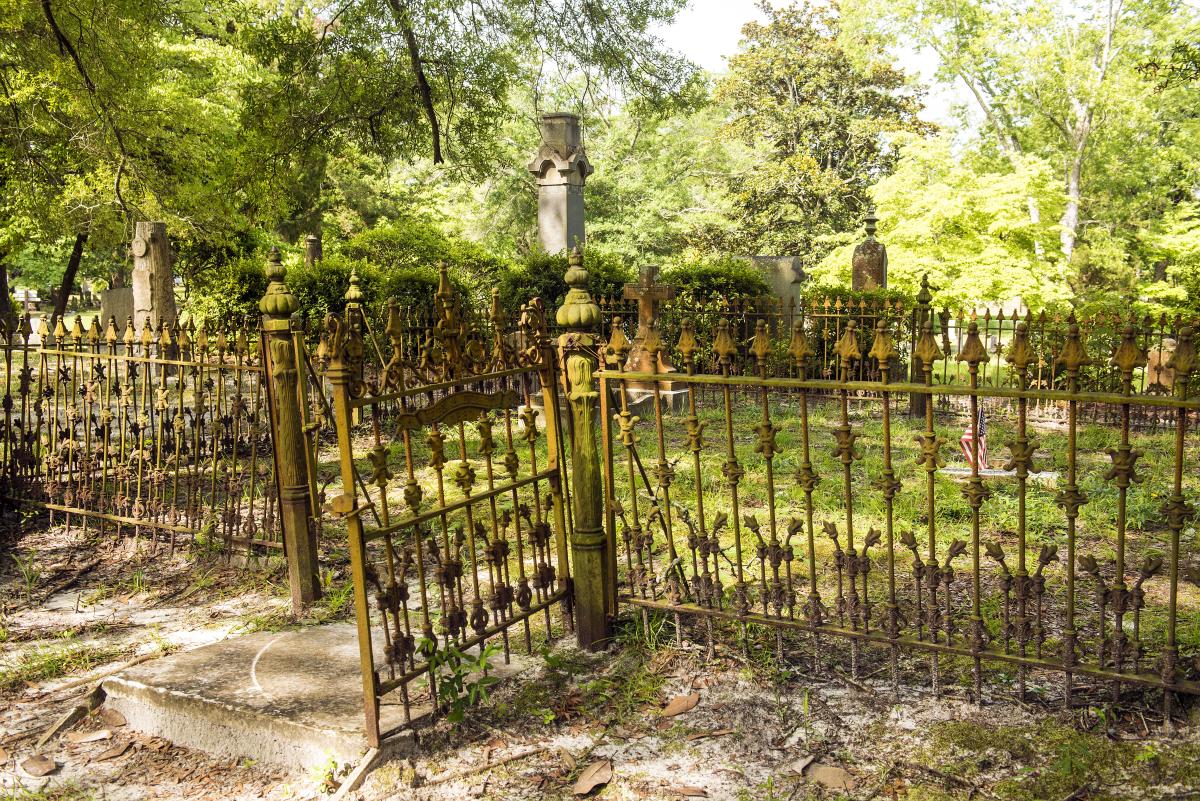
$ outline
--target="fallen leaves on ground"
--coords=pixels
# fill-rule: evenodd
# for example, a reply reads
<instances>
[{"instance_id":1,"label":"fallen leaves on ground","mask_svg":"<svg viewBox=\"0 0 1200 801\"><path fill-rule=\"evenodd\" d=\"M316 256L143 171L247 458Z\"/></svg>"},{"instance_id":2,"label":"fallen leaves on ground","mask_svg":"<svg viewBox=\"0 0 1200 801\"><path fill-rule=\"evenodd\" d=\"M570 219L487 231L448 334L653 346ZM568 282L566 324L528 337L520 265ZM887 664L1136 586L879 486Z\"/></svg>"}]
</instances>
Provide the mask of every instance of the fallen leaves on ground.
<instances>
[{"instance_id":1,"label":"fallen leaves on ground","mask_svg":"<svg viewBox=\"0 0 1200 801\"><path fill-rule=\"evenodd\" d=\"M677 696L671 700L668 704L662 711L662 716L667 717L675 716L686 713L696 707L700 699L700 692L694 692L689 694Z\"/></svg>"},{"instance_id":2,"label":"fallen leaves on ground","mask_svg":"<svg viewBox=\"0 0 1200 801\"><path fill-rule=\"evenodd\" d=\"M852 775L841 767L817 762L810 765L801 773L805 778L814 781L832 789L845 790L852 790L856 788L857 783Z\"/></svg>"},{"instance_id":3,"label":"fallen leaves on ground","mask_svg":"<svg viewBox=\"0 0 1200 801\"><path fill-rule=\"evenodd\" d=\"M34 777L41 777L46 776L53 772L57 769L57 764L53 759L45 755L40 754L27 758L20 766L25 772Z\"/></svg>"},{"instance_id":4,"label":"fallen leaves on ground","mask_svg":"<svg viewBox=\"0 0 1200 801\"><path fill-rule=\"evenodd\" d=\"M116 758L122 755L131 747L131 741L126 742L114 745L93 758L92 761L97 762L105 761Z\"/></svg>"},{"instance_id":5,"label":"fallen leaves on ground","mask_svg":"<svg viewBox=\"0 0 1200 801\"><path fill-rule=\"evenodd\" d=\"M589 764L583 771L577 780L573 788L573 794L577 796L586 796L594 790L608 783L612 778L612 760L604 759Z\"/></svg>"}]
</instances>

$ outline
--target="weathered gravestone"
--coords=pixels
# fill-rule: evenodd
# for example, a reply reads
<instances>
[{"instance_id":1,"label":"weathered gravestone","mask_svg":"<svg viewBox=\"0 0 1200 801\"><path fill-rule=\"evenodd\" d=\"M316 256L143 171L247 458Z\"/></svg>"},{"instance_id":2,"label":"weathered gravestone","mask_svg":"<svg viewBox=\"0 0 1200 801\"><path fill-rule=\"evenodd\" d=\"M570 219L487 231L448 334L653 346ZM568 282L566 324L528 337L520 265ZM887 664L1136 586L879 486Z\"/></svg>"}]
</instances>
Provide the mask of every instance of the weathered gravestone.
<instances>
[{"instance_id":1,"label":"weathered gravestone","mask_svg":"<svg viewBox=\"0 0 1200 801\"><path fill-rule=\"evenodd\" d=\"M1169 394L1173 391L1175 376L1175 371L1168 364L1175 351L1176 341L1172 338L1165 338L1159 346L1151 349L1147 355L1146 374L1146 387L1149 391Z\"/></svg>"},{"instance_id":2,"label":"weathered gravestone","mask_svg":"<svg viewBox=\"0 0 1200 801\"><path fill-rule=\"evenodd\" d=\"M798 307L801 302L801 292L803 284L807 277L799 258L795 256L751 256L749 261L760 270L770 288L771 294L782 302L784 311L790 308L793 301Z\"/></svg>"},{"instance_id":3,"label":"weathered gravestone","mask_svg":"<svg viewBox=\"0 0 1200 801\"><path fill-rule=\"evenodd\" d=\"M308 234L305 239L305 265L310 268L322 261L323 257L322 240L317 236L313 234Z\"/></svg>"},{"instance_id":4,"label":"weathered gravestone","mask_svg":"<svg viewBox=\"0 0 1200 801\"><path fill-rule=\"evenodd\" d=\"M584 185L593 168L583 150L578 116L568 113L544 114L541 123L542 142L536 154L527 167L538 182L538 232L540 245L547 253L558 254L584 244Z\"/></svg>"},{"instance_id":5,"label":"weathered gravestone","mask_svg":"<svg viewBox=\"0 0 1200 801\"><path fill-rule=\"evenodd\" d=\"M641 269L638 282L624 285L624 297L638 302L638 325L625 366L626 372L668 374L676 371L665 351L667 343L661 341L658 329L658 320L661 303L674 297L674 287L658 283L658 267L649 265ZM677 412L683 409L687 399L687 387L677 386L668 380L650 381L639 380L627 383L631 404L639 406L647 403L652 411L656 383L664 410ZM658 346L651 349L656 341Z\"/></svg>"},{"instance_id":6,"label":"weathered gravestone","mask_svg":"<svg viewBox=\"0 0 1200 801\"><path fill-rule=\"evenodd\" d=\"M866 238L855 248L852 259L852 288L855 292L887 288L887 260L886 247L875 238L877 218L873 208L868 210L866 221Z\"/></svg>"},{"instance_id":7,"label":"weathered gravestone","mask_svg":"<svg viewBox=\"0 0 1200 801\"><path fill-rule=\"evenodd\" d=\"M163 321L175 321L177 314L174 291L173 259L167 237L165 222L137 222L131 249L134 259L132 278L133 315L135 326L139 332L147 321L156 330Z\"/></svg>"},{"instance_id":8,"label":"weathered gravestone","mask_svg":"<svg viewBox=\"0 0 1200 801\"><path fill-rule=\"evenodd\" d=\"M102 325L107 326L109 319L114 320L119 334L123 334L126 321L133 316L133 291L131 286L115 286L109 289L101 291L100 295L101 319Z\"/></svg>"}]
</instances>

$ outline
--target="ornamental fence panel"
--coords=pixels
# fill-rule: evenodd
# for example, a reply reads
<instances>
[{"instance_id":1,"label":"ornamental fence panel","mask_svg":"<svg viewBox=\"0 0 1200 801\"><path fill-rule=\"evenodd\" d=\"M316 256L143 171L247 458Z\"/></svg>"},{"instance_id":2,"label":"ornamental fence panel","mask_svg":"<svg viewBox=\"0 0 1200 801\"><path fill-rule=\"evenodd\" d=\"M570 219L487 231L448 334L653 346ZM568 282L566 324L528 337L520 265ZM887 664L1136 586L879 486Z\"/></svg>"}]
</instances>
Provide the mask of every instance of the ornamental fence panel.
<instances>
[{"instance_id":1,"label":"ornamental fence panel","mask_svg":"<svg viewBox=\"0 0 1200 801\"><path fill-rule=\"evenodd\" d=\"M47 511L52 522L135 538L153 553L203 545L254 558L282 551L269 405L258 326L249 321L217 331L171 321L155 329L95 319L85 326L80 316L67 328L60 319L52 331L44 318L36 323L27 315L2 332L5 379L0 492L6 504Z\"/></svg>"},{"instance_id":2,"label":"ornamental fence panel","mask_svg":"<svg viewBox=\"0 0 1200 801\"><path fill-rule=\"evenodd\" d=\"M626 371L632 336L614 318L599 374L610 582L617 602L697 626L711 653L720 638L734 635L748 647L757 631L780 658L797 652L816 666L846 658L852 675L883 668L897 685L918 654L936 688L960 678L981 700L986 678L1012 673L1020 696L1054 695L1067 704L1086 696L1116 700L1137 686L1162 691L1168 716L1174 693L1200 693L1200 593L1185 579L1199 573L1193 520L1200 443L1189 426L1195 415L1195 329L1186 321L936 312L918 299L879 313L869 329L852 316L801 315L789 328L759 318L749 338L731 312L702 327L703 317L685 317L667 348L676 373ZM686 387L686 409L672 413L664 395ZM894 369L907 340L916 375ZM986 468L987 439L1002 456L1002 469ZM926 398L915 418L899 401ZM970 425L986 408L984 431Z\"/></svg>"}]
</instances>

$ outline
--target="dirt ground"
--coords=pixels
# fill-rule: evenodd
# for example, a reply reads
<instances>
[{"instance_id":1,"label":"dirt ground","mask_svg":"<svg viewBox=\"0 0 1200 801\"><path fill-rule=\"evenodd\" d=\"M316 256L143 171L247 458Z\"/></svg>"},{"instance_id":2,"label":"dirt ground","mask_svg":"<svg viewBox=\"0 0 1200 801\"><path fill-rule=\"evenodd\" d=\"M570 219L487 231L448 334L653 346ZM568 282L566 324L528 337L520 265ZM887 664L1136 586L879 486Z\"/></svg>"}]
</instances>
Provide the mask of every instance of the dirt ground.
<instances>
[{"instance_id":1,"label":"dirt ground","mask_svg":"<svg viewBox=\"0 0 1200 801\"><path fill-rule=\"evenodd\" d=\"M569 799L585 789L590 799L708 798L765 801L789 799L1167 799L1200 798L1200 714L1185 707L1173 734L1166 731L1155 695L1128 695L1119 717L1105 705L1108 688L1082 686L1072 711L1062 711L1058 682L1034 676L1026 703L1015 702L1003 676L991 676L991 695L980 708L966 698L964 666L944 665L945 690L938 698L929 691L925 661L916 658L902 663L902 692L893 698L885 654L865 654L860 679L848 677L845 656L827 643L815 672L804 639L789 644L783 663L766 635L725 632L715 658L707 661L697 631L685 630L680 645L670 619L634 617L623 625L616 648L605 654L583 654L566 643L542 652L526 673L497 687L458 724L440 720L419 730L416 750L378 766L351 799ZM99 678L133 660L153 658L249 631L345 618L349 605L339 569L326 575L327 599L303 621L290 621L282 565L242 567L207 553L151 554L146 542L98 540L59 528L14 543L0 567L0 799L316 799L334 791L349 765L297 775L245 760L221 760L134 733L102 705L38 748L38 740L61 716L85 700Z\"/></svg>"}]
</instances>

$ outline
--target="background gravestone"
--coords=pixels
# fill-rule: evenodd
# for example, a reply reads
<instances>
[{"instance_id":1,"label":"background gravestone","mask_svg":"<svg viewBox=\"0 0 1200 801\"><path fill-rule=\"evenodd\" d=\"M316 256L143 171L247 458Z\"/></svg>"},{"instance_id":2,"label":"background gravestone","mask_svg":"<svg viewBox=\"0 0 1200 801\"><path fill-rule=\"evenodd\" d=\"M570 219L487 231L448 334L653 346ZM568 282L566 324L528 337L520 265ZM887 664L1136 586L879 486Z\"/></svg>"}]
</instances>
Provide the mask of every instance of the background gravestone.
<instances>
[{"instance_id":1,"label":"background gravestone","mask_svg":"<svg viewBox=\"0 0 1200 801\"><path fill-rule=\"evenodd\" d=\"M852 290L857 291L883 289L887 287L887 256L885 246L875 238L877 218L873 208L868 210L866 218L866 238L855 248L852 259Z\"/></svg>"},{"instance_id":2,"label":"background gravestone","mask_svg":"<svg viewBox=\"0 0 1200 801\"><path fill-rule=\"evenodd\" d=\"M110 319L114 319L118 335L123 335L126 322L133 314L134 307L132 286L117 286L100 292L101 325L106 327Z\"/></svg>"},{"instance_id":3,"label":"background gravestone","mask_svg":"<svg viewBox=\"0 0 1200 801\"><path fill-rule=\"evenodd\" d=\"M137 222L135 229L135 235L131 247L134 259L132 278L132 291L134 325L139 332L147 320L156 330L162 321L175 321L177 314L174 291L173 259L168 242L165 222Z\"/></svg>"},{"instance_id":4,"label":"background gravestone","mask_svg":"<svg viewBox=\"0 0 1200 801\"><path fill-rule=\"evenodd\" d=\"M568 113L553 113L544 115L541 122L542 143L528 167L538 183L538 232L540 245L547 253L556 254L584 245L584 185L593 168L583 150L578 116Z\"/></svg>"},{"instance_id":5,"label":"background gravestone","mask_svg":"<svg viewBox=\"0 0 1200 801\"><path fill-rule=\"evenodd\" d=\"M784 312L788 310L790 301L795 301L797 308L801 305L801 294L803 283L807 277L797 256L753 256L749 259L761 273L769 286L771 294L782 301Z\"/></svg>"},{"instance_id":6,"label":"background gravestone","mask_svg":"<svg viewBox=\"0 0 1200 801\"><path fill-rule=\"evenodd\" d=\"M310 268L322 261L323 256L322 249L322 242L321 238L313 234L308 234L305 239L305 265Z\"/></svg>"}]
</instances>

